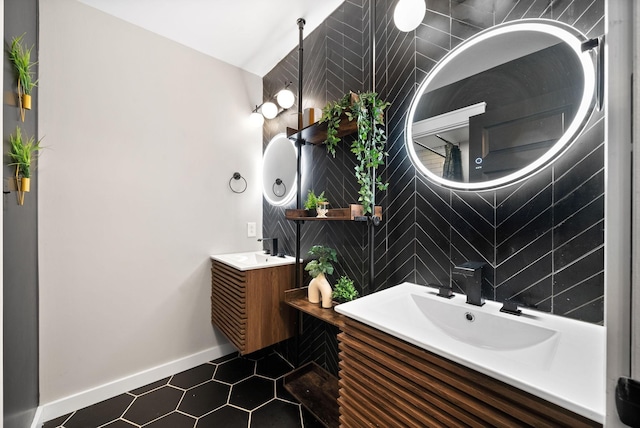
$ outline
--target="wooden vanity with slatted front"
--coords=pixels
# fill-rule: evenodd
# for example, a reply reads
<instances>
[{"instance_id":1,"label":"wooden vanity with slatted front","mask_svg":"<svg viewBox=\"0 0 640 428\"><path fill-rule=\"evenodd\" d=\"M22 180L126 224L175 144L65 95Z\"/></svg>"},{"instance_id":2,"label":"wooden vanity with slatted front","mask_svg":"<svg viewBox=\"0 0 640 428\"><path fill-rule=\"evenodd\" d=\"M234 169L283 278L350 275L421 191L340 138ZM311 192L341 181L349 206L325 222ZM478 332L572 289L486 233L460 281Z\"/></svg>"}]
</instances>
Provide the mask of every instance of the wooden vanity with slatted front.
<instances>
[{"instance_id":1,"label":"wooden vanity with slatted front","mask_svg":"<svg viewBox=\"0 0 640 428\"><path fill-rule=\"evenodd\" d=\"M602 426L596 422L514 387L415 346L357 321L345 317L345 323L339 336L339 419L341 427L457 427L461 426L482 427L585 427Z\"/></svg>"},{"instance_id":2,"label":"wooden vanity with slatted front","mask_svg":"<svg viewBox=\"0 0 640 428\"><path fill-rule=\"evenodd\" d=\"M233 344L243 355L259 350L294 336L295 330L295 311L284 303L284 291L291 288L294 283L295 269L294 264L241 271L216 260L212 260L211 305L211 321Z\"/></svg>"}]
</instances>

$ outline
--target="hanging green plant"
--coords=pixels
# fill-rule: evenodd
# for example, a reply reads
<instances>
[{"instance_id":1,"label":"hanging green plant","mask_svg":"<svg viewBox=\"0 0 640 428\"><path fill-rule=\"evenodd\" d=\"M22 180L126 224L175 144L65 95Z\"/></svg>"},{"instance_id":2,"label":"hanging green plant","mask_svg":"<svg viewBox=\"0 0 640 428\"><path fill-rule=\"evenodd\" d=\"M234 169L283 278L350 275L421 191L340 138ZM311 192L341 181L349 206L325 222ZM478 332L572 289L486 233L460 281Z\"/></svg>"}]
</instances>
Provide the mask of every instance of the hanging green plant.
<instances>
[{"instance_id":1,"label":"hanging green plant","mask_svg":"<svg viewBox=\"0 0 640 428\"><path fill-rule=\"evenodd\" d=\"M339 100L334 102L330 102L322 109L322 116L319 122L322 123L327 123L327 136L324 143L328 152L335 158L335 148L341 140L337 135L339 126L343 112L349 108L351 103L352 93L349 93Z\"/></svg>"},{"instance_id":2,"label":"hanging green plant","mask_svg":"<svg viewBox=\"0 0 640 428\"><path fill-rule=\"evenodd\" d=\"M381 177L376 174L378 167L383 165L388 154L385 150L386 136L384 125L384 109L391 104L381 100L376 92L366 92L355 95L351 93L336 102L328 103L323 109L323 114L321 122L327 122L327 138L324 143L327 147L327 151L335 157L335 148L341 139L337 136L341 115L344 113L350 121L357 119L357 138L351 143L351 152L355 154L359 163L355 167L355 175L360 187L358 201L362 203L364 208L364 214L371 214L375 199L375 189L383 191L388 188L388 183L382 181Z\"/></svg>"}]
</instances>

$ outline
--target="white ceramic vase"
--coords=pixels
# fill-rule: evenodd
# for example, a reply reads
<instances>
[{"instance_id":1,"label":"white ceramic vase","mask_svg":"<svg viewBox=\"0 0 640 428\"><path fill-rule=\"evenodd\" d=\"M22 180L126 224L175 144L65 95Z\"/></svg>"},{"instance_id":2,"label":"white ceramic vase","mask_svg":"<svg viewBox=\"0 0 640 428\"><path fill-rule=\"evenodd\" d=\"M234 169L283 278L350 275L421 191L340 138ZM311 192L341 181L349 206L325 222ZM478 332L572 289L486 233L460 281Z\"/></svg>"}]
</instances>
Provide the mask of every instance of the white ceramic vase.
<instances>
[{"instance_id":1,"label":"white ceramic vase","mask_svg":"<svg viewBox=\"0 0 640 428\"><path fill-rule=\"evenodd\" d=\"M310 303L320 303L323 308L332 308L332 289L324 274L320 273L314 278L310 281L308 289L308 299Z\"/></svg>"}]
</instances>

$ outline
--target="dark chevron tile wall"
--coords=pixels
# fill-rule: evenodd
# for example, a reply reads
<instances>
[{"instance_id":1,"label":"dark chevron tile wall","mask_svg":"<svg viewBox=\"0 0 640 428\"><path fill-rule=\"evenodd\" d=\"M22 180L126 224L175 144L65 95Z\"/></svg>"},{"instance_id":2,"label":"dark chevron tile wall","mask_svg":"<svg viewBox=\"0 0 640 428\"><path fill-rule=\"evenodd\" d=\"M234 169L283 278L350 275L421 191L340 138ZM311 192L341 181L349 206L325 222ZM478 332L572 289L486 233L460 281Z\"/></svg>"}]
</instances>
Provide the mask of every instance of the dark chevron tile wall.
<instances>
[{"instance_id":1,"label":"dark chevron tile wall","mask_svg":"<svg viewBox=\"0 0 640 428\"><path fill-rule=\"evenodd\" d=\"M544 18L568 23L592 38L604 34L604 0L427 0L427 13L421 26L412 33L400 33L392 21L395 0L375 0L375 53L370 50L370 0L346 0L319 28L304 38L303 107L320 107L348 92L374 89L393 105L387 109L388 161L383 173L390 183L388 191L377 195L378 204L384 207L384 221L375 234L375 285L369 284L367 226L358 223L306 222L302 227L302 256L315 244L326 244L338 250L339 261L333 281L342 274L352 277L363 295L406 281L422 284L449 284L451 267L467 260L485 261L490 268L482 290L485 298L499 301L512 297L547 312L595 323L603 323L604 281L604 113L595 110L583 134L559 160L530 179L507 188L488 192L463 192L444 189L429 182L413 166L404 147L404 125L409 104L421 80L447 52L474 34L499 23L526 18ZM322 146L303 146L302 190L326 191L333 207L342 207L357 200L357 184L353 175L354 160L345 141L334 158L329 157ZM337 347L333 328L304 315L300 340L284 345L283 353L300 364L313 359L337 374ZM274 207L264 202L263 235L280 237L284 251L294 255L296 224L284 219L284 208L295 208L295 202L287 207ZM298 86L298 49L294 50L263 78L265 100L289 81ZM264 125L264 144L287 127L296 127L295 107Z\"/></svg>"}]
</instances>

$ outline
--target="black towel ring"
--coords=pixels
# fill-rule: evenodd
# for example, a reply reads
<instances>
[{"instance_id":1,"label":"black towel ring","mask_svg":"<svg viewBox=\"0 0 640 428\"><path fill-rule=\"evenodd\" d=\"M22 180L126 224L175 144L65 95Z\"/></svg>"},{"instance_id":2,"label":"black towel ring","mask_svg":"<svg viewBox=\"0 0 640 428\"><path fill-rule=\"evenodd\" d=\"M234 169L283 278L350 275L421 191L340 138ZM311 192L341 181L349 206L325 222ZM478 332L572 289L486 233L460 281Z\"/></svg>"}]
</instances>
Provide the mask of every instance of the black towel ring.
<instances>
[{"instance_id":1,"label":"black towel ring","mask_svg":"<svg viewBox=\"0 0 640 428\"><path fill-rule=\"evenodd\" d=\"M272 186L272 190L275 196L279 197L283 197L286 194L287 190L286 186L283 181L279 178L276 178L275 181ZM278 194L276 190L276 186L282 186L284 189L282 193L283 194Z\"/></svg>"},{"instance_id":2,"label":"black towel ring","mask_svg":"<svg viewBox=\"0 0 640 428\"><path fill-rule=\"evenodd\" d=\"M233 175L229 181L229 186L231 190L235 193L243 193L247 188L247 182L245 178L241 176L242 175L238 172L234 172ZM243 189L239 191L235 190L232 186L232 181L235 180L240 180L241 178L244 182L244 187Z\"/></svg>"}]
</instances>

